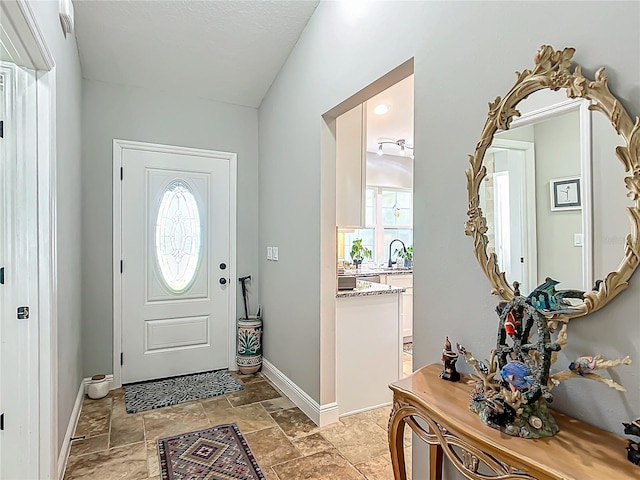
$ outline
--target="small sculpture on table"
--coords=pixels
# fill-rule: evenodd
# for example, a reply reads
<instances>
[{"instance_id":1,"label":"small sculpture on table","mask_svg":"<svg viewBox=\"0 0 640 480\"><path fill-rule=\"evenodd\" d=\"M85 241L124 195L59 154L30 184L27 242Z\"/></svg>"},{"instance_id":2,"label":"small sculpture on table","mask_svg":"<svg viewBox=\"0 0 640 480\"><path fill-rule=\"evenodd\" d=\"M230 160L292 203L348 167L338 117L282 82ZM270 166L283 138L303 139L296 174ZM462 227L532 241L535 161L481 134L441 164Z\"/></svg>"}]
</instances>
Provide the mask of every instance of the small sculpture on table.
<instances>
[{"instance_id":1,"label":"small sculpture on table","mask_svg":"<svg viewBox=\"0 0 640 480\"><path fill-rule=\"evenodd\" d=\"M502 302L495 308L499 318L496 347L492 352L489 360L479 361L463 345L457 344L458 351L474 369L478 383L471 396L470 409L476 413L484 423L509 435L531 438L549 437L558 433L558 425L546 405L554 400L551 390L566 380L580 378L597 381L619 391L625 391L623 387L611 379L598 375L595 371L632 363L628 357L608 361L601 355L580 356L564 370L553 373L550 368L558 359L558 352L567 345L567 313L571 313L572 303L566 299L580 299L585 293L575 290L556 290L557 281L548 278L526 297L520 294L518 283L514 283L514 298L507 302ZM628 448L629 456L640 459L637 443ZM560 329L556 331L559 323L564 323Z\"/></svg>"},{"instance_id":2,"label":"small sculpture on table","mask_svg":"<svg viewBox=\"0 0 640 480\"><path fill-rule=\"evenodd\" d=\"M450 381L455 382L460 380L460 375L457 371L455 365L458 358L458 354L453 351L451 343L447 335L442 353L441 359L444 365L444 368L440 375L441 379Z\"/></svg>"},{"instance_id":3,"label":"small sculpture on table","mask_svg":"<svg viewBox=\"0 0 640 480\"><path fill-rule=\"evenodd\" d=\"M634 442L633 440L629 440L629 444L626 449L627 451L627 457L629 461L639 466L640 466L640 442ZM640 437L640 418L630 423L623 423L624 429L624 434Z\"/></svg>"}]
</instances>

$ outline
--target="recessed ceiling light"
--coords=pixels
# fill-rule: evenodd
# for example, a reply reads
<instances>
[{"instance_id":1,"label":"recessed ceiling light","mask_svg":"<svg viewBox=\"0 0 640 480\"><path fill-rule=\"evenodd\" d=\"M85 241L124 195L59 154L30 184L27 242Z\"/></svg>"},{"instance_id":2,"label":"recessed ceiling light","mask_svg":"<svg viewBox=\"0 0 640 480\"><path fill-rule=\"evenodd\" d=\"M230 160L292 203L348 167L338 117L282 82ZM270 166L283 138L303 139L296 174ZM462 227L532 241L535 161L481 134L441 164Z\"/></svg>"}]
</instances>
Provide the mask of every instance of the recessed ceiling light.
<instances>
[{"instance_id":1,"label":"recessed ceiling light","mask_svg":"<svg viewBox=\"0 0 640 480\"><path fill-rule=\"evenodd\" d=\"M374 109L374 113L378 115L382 115L387 113L388 111L389 110L387 105L385 104L378 104Z\"/></svg>"}]
</instances>

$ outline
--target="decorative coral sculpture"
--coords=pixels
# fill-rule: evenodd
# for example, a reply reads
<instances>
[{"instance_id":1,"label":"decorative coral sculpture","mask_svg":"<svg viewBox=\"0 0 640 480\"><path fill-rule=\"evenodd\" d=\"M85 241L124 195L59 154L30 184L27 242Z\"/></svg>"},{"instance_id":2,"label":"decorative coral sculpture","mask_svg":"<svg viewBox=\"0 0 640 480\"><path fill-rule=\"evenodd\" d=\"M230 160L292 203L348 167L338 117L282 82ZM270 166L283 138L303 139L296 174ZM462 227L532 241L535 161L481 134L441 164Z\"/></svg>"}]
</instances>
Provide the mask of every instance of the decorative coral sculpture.
<instances>
[{"instance_id":1,"label":"decorative coral sculpture","mask_svg":"<svg viewBox=\"0 0 640 480\"><path fill-rule=\"evenodd\" d=\"M623 392L623 387L612 380L593 373L598 370L631 363L630 357L614 360L605 360L602 355L578 357L567 369L551 375L550 368L558 360L558 352L567 345L567 323L557 333L551 327L555 325L555 316L549 316L551 301L544 301L541 292L555 294L556 281L549 279L526 297L519 294L517 285L515 285L516 296L510 302L501 302L496 309L499 317L497 343L490 360L479 361L463 346L457 343L457 350L474 369L478 383L471 396L470 409L477 413L484 423L507 434L527 438L537 438L551 436L558 432L557 424L546 405L554 399L551 390L562 382L574 378L583 378L597 381ZM557 311L563 311L568 305L557 306ZM572 298L576 298L576 291L571 291Z\"/></svg>"}]
</instances>

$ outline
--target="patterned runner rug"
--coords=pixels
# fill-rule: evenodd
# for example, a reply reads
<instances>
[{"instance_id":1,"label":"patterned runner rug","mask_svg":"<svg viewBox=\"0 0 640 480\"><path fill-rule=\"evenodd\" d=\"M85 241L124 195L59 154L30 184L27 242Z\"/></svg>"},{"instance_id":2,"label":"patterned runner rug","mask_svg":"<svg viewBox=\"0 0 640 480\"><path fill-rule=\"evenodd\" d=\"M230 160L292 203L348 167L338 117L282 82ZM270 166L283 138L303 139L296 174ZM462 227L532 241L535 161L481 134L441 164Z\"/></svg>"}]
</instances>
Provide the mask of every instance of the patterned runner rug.
<instances>
[{"instance_id":1,"label":"patterned runner rug","mask_svg":"<svg viewBox=\"0 0 640 480\"><path fill-rule=\"evenodd\" d=\"M158 439L157 444L160 463L162 480L176 480L181 479L198 480L202 479L213 480L261 480L265 478L250 449L236 424L232 423L162 439Z\"/></svg>"},{"instance_id":2,"label":"patterned runner rug","mask_svg":"<svg viewBox=\"0 0 640 480\"><path fill-rule=\"evenodd\" d=\"M193 400L208 398L236 391L243 390L243 386L225 369L216 371L181 376L124 385L125 393L125 402L127 413L132 413L174 405Z\"/></svg>"}]
</instances>

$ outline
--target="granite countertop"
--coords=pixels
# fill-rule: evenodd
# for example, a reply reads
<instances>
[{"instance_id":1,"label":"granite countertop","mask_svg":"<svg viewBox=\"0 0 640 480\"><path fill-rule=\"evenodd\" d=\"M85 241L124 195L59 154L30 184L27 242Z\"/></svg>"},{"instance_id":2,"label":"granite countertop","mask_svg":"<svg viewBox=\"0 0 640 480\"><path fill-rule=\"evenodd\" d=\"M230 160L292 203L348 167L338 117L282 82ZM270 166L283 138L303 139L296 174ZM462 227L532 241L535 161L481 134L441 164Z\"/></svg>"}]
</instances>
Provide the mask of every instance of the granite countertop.
<instances>
[{"instance_id":1,"label":"granite countertop","mask_svg":"<svg viewBox=\"0 0 640 480\"><path fill-rule=\"evenodd\" d=\"M338 273L339 276L352 276L359 277L363 276L384 275L389 275L412 274L414 269L410 268L384 268L364 269L350 270L345 270L344 273Z\"/></svg>"},{"instance_id":2,"label":"granite countertop","mask_svg":"<svg viewBox=\"0 0 640 480\"><path fill-rule=\"evenodd\" d=\"M352 290L342 290L337 292L336 298L366 296L376 295L393 294L401 293L406 291L406 288L402 287L396 287L373 282L369 282L358 280L356 280L356 288Z\"/></svg>"}]
</instances>

